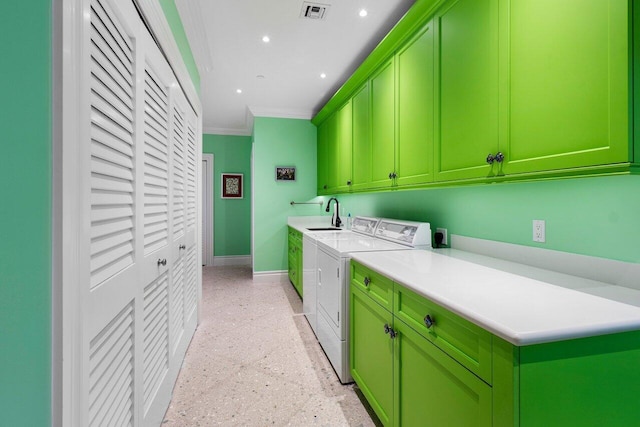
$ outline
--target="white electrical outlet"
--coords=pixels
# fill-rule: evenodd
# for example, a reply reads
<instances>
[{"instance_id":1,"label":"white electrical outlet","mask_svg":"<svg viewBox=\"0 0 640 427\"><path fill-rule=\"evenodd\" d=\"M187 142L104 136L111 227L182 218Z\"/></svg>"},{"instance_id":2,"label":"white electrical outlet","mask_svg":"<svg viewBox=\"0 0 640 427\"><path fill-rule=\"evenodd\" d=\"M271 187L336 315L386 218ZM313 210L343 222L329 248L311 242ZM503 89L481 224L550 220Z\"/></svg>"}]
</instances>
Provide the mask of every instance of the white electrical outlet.
<instances>
[{"instance_id":1,"label":"white electrical outlet","mask_svg":"<svg viewBox=\"0 0 640 427\"><path fill-rule=\"evenodd\" d=\"M535 242L539 242L544 243L546 240L546 230L545 221L543 220L533 220L533 241Z\"/></svg>"},{"instance_id":2,"label":"white electrical outlet","mask_svg":"<svg viewBox=\"0 0 640 427\"><path fill-rule=\"evenodd\" d=\"M436 232L442 233L443 237L442 245L448 246L448 240L447 229L441 228L436 228Z\"/></svg>"}]
</instances>

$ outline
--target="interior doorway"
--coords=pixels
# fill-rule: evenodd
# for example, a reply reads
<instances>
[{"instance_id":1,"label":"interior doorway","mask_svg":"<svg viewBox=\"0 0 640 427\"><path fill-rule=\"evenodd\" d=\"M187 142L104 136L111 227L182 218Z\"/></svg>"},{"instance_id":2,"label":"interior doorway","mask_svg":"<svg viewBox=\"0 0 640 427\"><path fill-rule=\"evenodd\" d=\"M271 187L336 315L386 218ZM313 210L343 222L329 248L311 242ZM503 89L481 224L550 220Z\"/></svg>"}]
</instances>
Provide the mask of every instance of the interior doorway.
<instances>
[{"instance_id":1,"label":"interior doorway","mask_svg":"<svg viewBox=\"0 0 640 427\"><path fill-rule=\"evenodd\" d=\"M203 266L213 266L214 260L214 182L214 155L209 153L204 153L202 156L202 211L202 262Z\"/></svg>"}]
</instances>

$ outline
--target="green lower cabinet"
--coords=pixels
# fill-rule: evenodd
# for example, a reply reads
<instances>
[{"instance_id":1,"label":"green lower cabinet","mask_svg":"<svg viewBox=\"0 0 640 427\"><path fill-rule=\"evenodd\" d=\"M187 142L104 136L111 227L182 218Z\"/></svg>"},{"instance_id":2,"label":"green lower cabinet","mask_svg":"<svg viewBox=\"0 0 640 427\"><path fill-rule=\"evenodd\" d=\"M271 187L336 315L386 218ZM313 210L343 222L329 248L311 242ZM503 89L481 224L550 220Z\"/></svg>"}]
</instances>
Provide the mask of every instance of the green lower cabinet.
<instances>
[{"instance_id":1,"label":"green lower cabinet","mask_svg":"<svg viewBox=\"0 0 640 427\"><path fill-rule=\"evenodd\" d=\"M422 336L401 321L396 320L393 327L396 332L395 343L394 377L395 387L395 426L433 426L488 427L492 426L492 388Z\"/></svg>"},{"instance_id":2,"label":"green lower cabinet","mask_svg":"<svg viewBox=\"0 0 640 427\"><path fill-rule=\"evenodd\" d=\"M553 427L573 426L588 427L608 426L615 427L640 426L640 404L638 400L640 393L640 331L529 346L519 348L519 367L520 427L548 426Z\"/></svg>"},{"instance_id":3,"label":"green lower cabinet","mask_svg":"<svg viewBox=\"0 0 640 427\"><path fill-rule=\"evenodd\" d=\"M350 313L351 317L350 332L350 363L352 375L362 392L382 423L387 426L392 425L394 405L393 396L394 391L393 380L393 365L394 359L393 342L388 333L385 333L385 325L391 328L393 321L392 314L374 301L362 291L352 285L350 297Z\"/></svg>"},{"instance_id":4,"label":"green lower cabinet","mask_svg":"<svg viewBox=\"0 0 640 427\"><path fill-rule=\"evenodd\" d=\"M384 426L523 427L640 427L640 331L635 331L517 347L487 331L481 332L458 321L454 314L426 299L420 304L410 303L417 298L403 287L357 263L352 260L350 295L351 337L351 367L353 377ZM431 313L430 339L415 320L424 318L425 313ZM389 292L373 293L375 282L378 290L393 288L392 305L387 297L374 299L374 295L389 295ZM404 304L396 300L409 297ZM477 344L468 338L475 335Z\"/></svg>"},{"instance_id":5,"label":"green lower cabinet","mask_svg":"<svg viewBox=\"0 0 640 427\"><path fill-rule=\"evenodd\" d=\"M303 258L302 253L302 234L298 231L290 227L288 229L288 276L290 281L301 298L303 294L302 265Z\"/></svg>"}]
</instances>

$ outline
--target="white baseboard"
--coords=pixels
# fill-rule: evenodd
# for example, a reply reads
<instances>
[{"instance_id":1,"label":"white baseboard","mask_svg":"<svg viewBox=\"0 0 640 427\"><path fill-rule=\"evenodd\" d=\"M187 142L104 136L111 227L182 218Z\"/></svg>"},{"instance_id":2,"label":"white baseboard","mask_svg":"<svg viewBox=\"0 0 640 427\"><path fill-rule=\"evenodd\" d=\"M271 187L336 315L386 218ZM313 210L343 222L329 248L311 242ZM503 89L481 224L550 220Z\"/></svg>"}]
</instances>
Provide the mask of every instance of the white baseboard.
<instances>
[{"instance_id":1,"label":"white baseboard","mask_svg":"<svg viewBox=\"0 0 640 427\"><path fill-rule=\"evenodd\" d=\"M213 266L251 266L251 257L249 254L244 256L214 256L213 262Z\"/></svg>"},{"instance_id":2,"label":"white baseboard","mask_svg":"<svg viewBox=\"0 0 640 427\"><path fill-rule=\"evenodd\" d=\"M275 271L253 272L253 279L254 283L262 284L271 283L289 283L288 271Z\"/></svg>"}]
</instances>

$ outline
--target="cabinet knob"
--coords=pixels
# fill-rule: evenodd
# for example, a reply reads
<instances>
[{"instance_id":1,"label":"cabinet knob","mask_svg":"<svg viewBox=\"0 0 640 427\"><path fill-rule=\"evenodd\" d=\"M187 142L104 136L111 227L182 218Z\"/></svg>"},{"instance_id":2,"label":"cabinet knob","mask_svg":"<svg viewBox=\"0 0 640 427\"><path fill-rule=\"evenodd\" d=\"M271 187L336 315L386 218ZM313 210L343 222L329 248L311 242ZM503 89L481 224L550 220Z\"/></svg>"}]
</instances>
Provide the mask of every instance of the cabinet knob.
<instances>
[{"instance_id":1,"label":"cabinet knob","mask_svg":"<svg viewBox=\"0 0 640 427\"><path fill-rule=\"evenodd\" d=\"M394 179L397 178L397 175L394 171L392 174L392 178Z\"/></svg>"},{"instance_id":2,"label":"cabinet knob","mask_svg":"<svg viewBox=\"0 0 640 427\"><path fill-rule=\"evenodd\" d=\"M347 183L348 186L352 185L352 181L350 180L348 180Z\"/></svg>"},{"instance_id":3,"label":"cabinet knob","mask_svg":"<svg viewBox=\"0 0 640 427\"><path fill-rule=\"evenodd\" d=\"M435 320L428 314L427 314L424 319L425 326L429 329L435 324Z\"/></svg>"},{"instance_id":4,"label":"cabinet knob","mask_svg":"<svg viewBox=\"0 0 640 427\"><path fill-rule=\"evenodd\" d=\"M495 157L495 161L499 162L497 163L502 163L504 159L504 154L502 152L498 152Z\"/></svg>"},{"instance_id":5,"label":"cabinet knob","mask_svg":"<svg viewBox=\"0 0 640 427\"><path fill-rule=\"evenodd\" d=\"M327 185L325 185L327 184L323 185L323 189L327 190L325 189L327 189Z\"/></svg>"},{"instance_id":6,"label":"cabinet knob","mask_svg":"<svg viewBox=\"0 0 640 427\"><path fill-rule=\"evenodd\" d=\"M371 280L367 277L365 277L363 281L365 286L368 287L371 282Z\"/></svg>"},{"instance_id":7,"label":"cabinet knob","mask_svg":"<svg viewBox=\"0 0 640 427\"><path fill-rule=\"evenodd\" d=\"M387 324L385 324L384 327L385 334L389 334L391 339L395 338L397 335L396 331L393 329Z\"/></svg>"},{"instance_id":8,"label":"cabinet knob","mask_svg":"<svg viewBox=\"0 0 640 427\"><path fill-rule=\"evenodd\" d=\"M181 250L186 249L186 245L182 244L179 246L179 250Z\"/></svg>"},{"instance_id":9,"label":"cabinet knob","mask_svg":"<svg viewBox=\"0 0 640 427\"><path fill-rule=\"evenodd\" d=\"M489 164L493 164L496 159L493 154L489 153L486 159L486 162Z\"/></svg>"},{"instance_id":10,"label":"cabinet knob","mask_svg":"<svg viewBox=\"0 0 640 427\"><path fill-rule=\"evenodd\" d=\"M393 179L393 174L391 171L388 176L390 178L388 179Z\"/></svg>"},{"instance_id":11,"label":"cabinet knob","mask_svg":"<svg viewBox=\"0 0 640 427\"><path fill-rule=\"evenodd\" d=\"M158 259L157 264L158 266L163 265L161 266L166 266L167 262L167 260L165 259Z\"/></svg>"}]
</instances>

